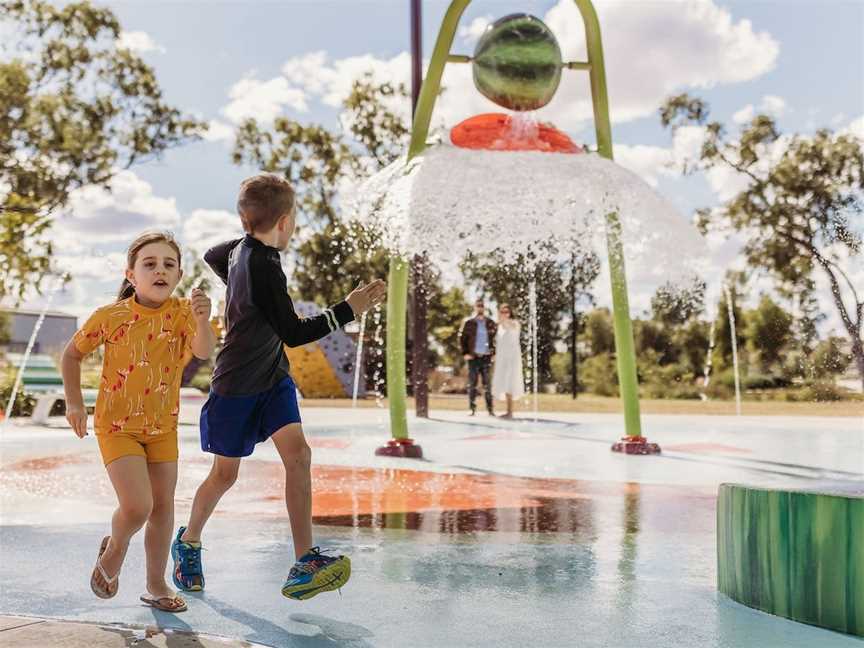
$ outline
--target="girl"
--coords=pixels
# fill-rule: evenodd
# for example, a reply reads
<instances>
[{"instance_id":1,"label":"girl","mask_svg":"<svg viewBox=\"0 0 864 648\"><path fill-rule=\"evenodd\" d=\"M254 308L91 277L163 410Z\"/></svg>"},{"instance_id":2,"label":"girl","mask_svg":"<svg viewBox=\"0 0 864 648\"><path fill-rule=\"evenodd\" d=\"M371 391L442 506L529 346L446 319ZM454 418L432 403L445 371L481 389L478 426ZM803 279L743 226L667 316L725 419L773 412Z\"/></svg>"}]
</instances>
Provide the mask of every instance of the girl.
<instances>
[{"instance_id":1,"label":"girl","mask_svg":"<svg viewBox=\"0 0 864 648\"><path fill-rule=\"evenodd\" d=\"M500 418L513 419L513 399L521 398L524 394L524 382L522 366L522 355L520 343L521 326L518 320L512 318L511 310L509 304L502 304L499 308L499 318L496 339L496 358L492 383L493 393L500 399L506 399L507 411Z\"/></svg>"},{"instance_id":2,"label":"girl","mask_svg":"<svg viewBox=\"0 0 864 648\"><path fill-rule=\"evenodd\" d=\"M147 570L146 591L140 601L163 611L180 612L187 609L186 602L168 587L164 578L172 532L174 491L177 479L179 388L188 349L201 360L210 357L216 342L209 321L211 302L201 290L193 290L190 301L170 297L182 275L179 246L169 233L143 233L129 246L124 280L116 302L97 309L67 345L63 354L62 365L68 420L79 439L87 435L87 416L80 385L81 359L101 345L105 345L101 382L94 415L94 429L104 463L120 504L112 517L111 535L103 538L91 579L91 590L103 600L117 595L118 578L131 537L146 523L145 540Z\"/></svg>"}]
</instances>

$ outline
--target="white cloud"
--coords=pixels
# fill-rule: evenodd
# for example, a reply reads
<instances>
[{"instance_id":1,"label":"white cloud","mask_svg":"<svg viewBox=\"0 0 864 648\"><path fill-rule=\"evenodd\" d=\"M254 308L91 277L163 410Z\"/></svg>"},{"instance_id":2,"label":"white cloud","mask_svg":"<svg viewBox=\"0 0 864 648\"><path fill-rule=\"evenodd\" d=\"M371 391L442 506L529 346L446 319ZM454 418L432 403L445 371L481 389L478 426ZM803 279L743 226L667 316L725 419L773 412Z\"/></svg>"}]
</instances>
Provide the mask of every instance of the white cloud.
<instances>
[{"instance_id":1,"label":"white cloud","mask_svg":"<svg viewBox=\"0 0 864 648\"><path fill-rule=\"evenodd\" d=\"M125 249L137 234L147 229L165 229L173 231L182 249L200 255L214 244L244 235L237 215L224 210L197 209L186 215L179 212L174 198L156 195L150 184L128 170L119 172L112 184L112 194L98 187L87 187L74 192L69 209L57 218L50 232L50 238L55 250L53 261L56 270L70 273L72 280L55 299L54 307L85 318L97 307L112 300L122 279L126 264ZM32 292L24 299L27 306L40 307L46 299Z\"/></svg>"},{"instance_id":2,"label":"white cloud","mask_svg":"<svg viewBox=\"0 0 864 648\"><path fill-rule=\"evenodd\" d=\"M734 113L732 117L733 122L737 124L743 124L751 122L755 115L755 108L752 104L748 104Z\"/></svg>"},{"instance_id":3,"label":"white cloud","mask_svg":"<svg viewBox=\"0 0 864 648\"><path fill-rule=\"evenodd\" d=\"M117 41L117 47L127 49L137 53L156 52L162 54L166 52L165 48L154 41L150 35L143 31L122 31Z\"/></svg>"},{"instance_id":4,"label":"white cloud","mask_svg":"<svg viewBox=\"0 0 864 648\"><path fill-rule=\"evenodd\" d=\"M224 241L242 237L244 233L240 224L240 220L237 214L222 210L197 209L183 219L182 234L182 240L187 247L197 254L201 254L212 246Z\"/></svg>"},{"instance_id":5,"label":"white cloud","mask_svg":"<svg viewBox=\"0 0 864 648\"><path fill-rule=\"evenodd\" d=\"M458 35L466 44L471 45L475 44L486 30L493 20L491 14L486 16L478 17L473 20L466 26L459 27Z\"/></svg>"},{"instance_id":6,"label":"white cloud","mask_svg":"<svg viewBox=\"0 0 864 648\"><path fill-rule=\"evenodd\" d=\"M210 120L208 124L208 130L204 133L203 138L208 141L214 142L227 141L233 140L234 134L234 128L230 125L218 120Z\"/></svg>"},{"instance_id":7,"label":"white cloud","mask_svg":"<svg viewBox=\"0 0 864 648\"><path fill-rule=\"evenodd\" d=\"M655 115L662 101L672 92L751 80L773 69L779 52L779 44L768 32L756 32L748 19L735 20L728 10L717 5L714 0L693 0L686 2L625 3L614 0L595 1L603 32L612 119L618 123ZM290 59L282 66L282 76L264 82L246 78L232 88L230 103L222 113L235 123L243 115L269 120L287 105L305 111L307 102L317 100L328 106L338 107L350 91L353 80L372 70L375 80L409 84L410 78L410 57L407 51L386 60L368 54L333 60L321 51ZM451 126L476 113L502 110L475 91L470 65L448 64L443 77L444 94L436 104L435 122ZM571 132L579 131L594 117L586 73L566 71L554 101L537 113L539 118ZM585 60L584 28L580 12L570 0L562 0L545 15L545 21L557 36L566 60ZM477 35L485 19L480 17L462 28L462 36ZM772 110L783 110L782 98L765 98ZM399 99L400 110L408 111L407 102Z\"/></svg>"},{"instance_id":8,"label":"white cloud","mask_svg":"<svg viewBox=\"0 0 864 648\"><path fill-rule=\"evenodd\" d=\"M840 131L843 134L849 134L854 136L861 140L864 140L864 115L861 115L850 123L848 126Z\"/></svg>"},{"instance_id":9,"label":"white cloud","mask_svg":"<svg viewBox=\"0 0 864 648\"><path fill-rule=\"evenodd\" d=\"M644 180L653 187L657 187L659 175L671 176L676 174L669 166L672 161L672 149L653 146L638 145L632 146L620 144L614 147L615 161L619 164L639 175Z\"/></svg>"},{"instance_id":10,"label":"white cloud","mask_svg":"<svg viewBox=\"0 0 864 648\"><path fill-rule=\"evenodd\" d=\"M53 258L58 269L68 272L74 277L75 281L90 280L104 281L108 277L116 275L118 284L121 280L126 266L126 254L120 251L115 251L102 254L93 253L85 254L58 254Z\"/></svg>"},{"instance_id":11,"label":"white cloud","mask_svg":"<svg viewBox=\"0 0 864 648\"><path fill-rule=\"evenodd\" d=\"M777 117L781 116L785 112L786 106L785 100L781 97L774 95L767 95L763 97L761 105L761 110L766 114L770 116Z\"/></svg>"},{"instance_id":12,"label":"white cloud","mask_svg":"<svg viewBox=\"0 0 864 648\"><path fill-rule=\"evenodd\" d=\"M693 0L686 2L629 3L612 0L597 0L595 4L602 28L612 117L616 121L628 121L654 114L664 98L674 92L689 88L708 88L721 84L741 82L756 78L775 67L780 45L768 32L755 32L751 23L745 19L735 21L728 10L719 6L712 0ZM548 109L555 124L571 128L592 115L586 77L576 81L576 73L569 73ZM566 60L585 60L584 28L580 13L572 1L562 0L546 14L546 21L558 38Z\"/></svg>"},{"instance_id":13,"label":"white cloud","mask_svg":"<svg viewBox=\"0 0 864 648\"><path fill-rule=\"evenodd\" d=\"M786 106L785 100L781 97L774 95L767 95L763 97L758 109L752 104L748 104L733 114L732 119L737 124L745 124L751 122L755 116L757 111L762 114L777 118L781 116L785 112Z\"/></svg>"},{"instance_id":14,"label":"white cloud","mask_svg":"<svg viewBox=\"0 0 864 648\"><path fill-rule=\"evenodd\" d=\"M111 192L91 185L74 191L70 198L68 209L54 221L53 236L76 249L84 239L91 246L99 243L131 240L138 233L147 229L173 229L177 227L180 216L174 198L166 198L155 195L152 186L128 169L117 173L111 183Z\"/></svg>"},{"instance_id":15,"label":"white cloud","mask_svg":"<svg viewBox=\"0 0 864 648\"><path fill-rule=\"evenodd\" d=\"M229 92L230 103L221 110L222 114L232 123L237 124L250 117L262 122L270 122L278 116L284 113L286 106L298 112L304 112L308 110L305 92L289 84L288 80L282 77L276 77L267 81L261 81L254 78L248 77L236 82Z\"/></svg>"},{"instance_id":16,"label":"white cloud","mask_svg":"<svg viewBox=\"0 0 864 648\"><path fill-rule=\"evenodd\" d=\"M361 78L365 73L371 72L375 82L410 83L410 55L406 52L401 53L390 59L380 59L370 54L335 60L331 62L327 54L321 51L290 59L282 66L282 73L289 82L299 87L306 93L315 97L328 106L339 107L344 99L350 94L354 81Z\"/></svg>"}]
</instances>

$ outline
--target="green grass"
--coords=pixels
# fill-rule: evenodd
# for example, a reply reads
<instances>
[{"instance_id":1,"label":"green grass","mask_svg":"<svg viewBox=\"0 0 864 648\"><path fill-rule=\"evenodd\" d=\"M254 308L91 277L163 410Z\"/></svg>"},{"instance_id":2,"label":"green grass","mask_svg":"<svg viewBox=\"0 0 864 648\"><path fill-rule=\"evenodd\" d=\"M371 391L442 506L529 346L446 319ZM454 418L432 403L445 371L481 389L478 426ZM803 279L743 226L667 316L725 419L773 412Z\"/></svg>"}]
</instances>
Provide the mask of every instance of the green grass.
<instances>
[{"instance_id":1,"label":"green grass","mask_svg":"<svg viewBox=\"0 0 864 648\"><path fill-rule=\"evenodd\" d=\"M742 414L749 416L826 416L849 417L864 416L864 401L812 402L756 401L745 400L742 405ZM619 398L582 394L575 400L564 394L540 394L539 399L539 412L618 413L623 412ZM705 402L693 400L643 399L640 403L642 414L719 415L735 415L735 402L715 400ZM467 410L467 396L432 394L429 399L430 410ZM306 399L302 402L304 407L351 407L351 399ZM530 397L517 404L517 412L532 412ZM359 407L377 407L375 399L370 397L357 403ZM413 399L409 398L408 409L414 409ZM496 403L497 409L503 409L503 403Z\"/></svg>"}]
</instances>

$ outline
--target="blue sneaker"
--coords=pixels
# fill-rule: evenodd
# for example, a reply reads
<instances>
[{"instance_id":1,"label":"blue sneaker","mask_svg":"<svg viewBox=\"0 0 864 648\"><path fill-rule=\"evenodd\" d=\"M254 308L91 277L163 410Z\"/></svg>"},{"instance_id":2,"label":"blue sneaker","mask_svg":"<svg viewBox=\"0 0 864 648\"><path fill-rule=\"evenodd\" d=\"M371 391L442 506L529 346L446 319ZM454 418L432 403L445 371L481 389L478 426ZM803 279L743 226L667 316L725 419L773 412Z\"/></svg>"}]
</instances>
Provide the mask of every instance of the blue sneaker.
<instances>
[{"instance_id":1,"label":"blue sneaker","mask_svg":"<svg viewBox=\"0 0 864 648\"><path fill-rule=\"evenodd\" d=\"M323 555L318 547L313 547L297 561L290 571L287 579L282 589L282 594L290 599L303 600L309 599L322 592L334 590L340 588L349 580L351 568L349 557L344 556L332 557Z\"/></svg>"},{"instance_id":2,"label":"blue sneaker","mask_svg":"<svg viewBox=\"0 0 864 648\"><path fill-rule=\"evenodd\" d=\"M174 569L172 575L173 581L176 587L184 591L201 591L204 587L204 579L201 560L201 542L187 542L181 541L181 537L187 527L180 527L171 546L171 553L174 564Z\"/></svg>"}]
</instances>

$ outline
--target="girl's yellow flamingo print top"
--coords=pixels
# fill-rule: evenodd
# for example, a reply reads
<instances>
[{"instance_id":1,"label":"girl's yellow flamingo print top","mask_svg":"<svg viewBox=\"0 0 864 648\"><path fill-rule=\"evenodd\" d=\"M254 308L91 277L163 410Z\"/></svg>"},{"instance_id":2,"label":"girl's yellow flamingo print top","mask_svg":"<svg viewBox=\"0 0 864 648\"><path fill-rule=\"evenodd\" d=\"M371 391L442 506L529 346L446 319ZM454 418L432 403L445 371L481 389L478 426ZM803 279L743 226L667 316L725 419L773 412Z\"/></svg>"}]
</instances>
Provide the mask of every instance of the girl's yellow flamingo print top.
<instances>
[{"instance_id":1,"label":"girl's yellow flamingo print top","mask_svg":"<svg viewBox=\"0 0 864 648\"><path fill-rule=\"evenodd\" d=\"M104 343L105 347L100 388L95 408L94 427L97 434L108 434L122 431L156 435L176 431L179 410L179 390L184 366L191 355L191 342L196 332L196 326L188 299L171 298L154 310L138 304L133 297L97 309L73 337L76 348L83 354L88 354Z\"/></svg>"}]
</instances>

